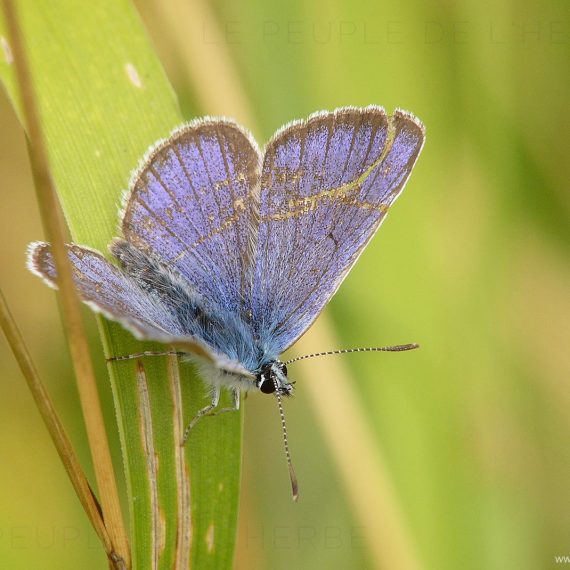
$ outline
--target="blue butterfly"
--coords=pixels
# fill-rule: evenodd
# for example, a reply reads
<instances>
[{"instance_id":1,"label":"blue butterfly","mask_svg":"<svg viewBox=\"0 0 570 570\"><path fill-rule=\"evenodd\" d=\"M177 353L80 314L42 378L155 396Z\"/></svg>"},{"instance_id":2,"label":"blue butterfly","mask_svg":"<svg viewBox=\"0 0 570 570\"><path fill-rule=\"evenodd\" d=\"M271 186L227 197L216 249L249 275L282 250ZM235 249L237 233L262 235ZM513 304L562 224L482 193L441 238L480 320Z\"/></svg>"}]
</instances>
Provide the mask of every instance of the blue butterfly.
<instances>
[{"instance_id":1,"label":"blue butterfly","mask_svg":"<svg viewBox=\"0 0 570 570\"><path fill-rule=\"evenodd\" d=\"M293 122L278 130L262 152L250 133L230 119L203 118L182 126L151 148L132 178L121 215L122 238L113 239L109 248L117 263L112 263L98 251L70 243L68 251L78 292L90 307L122 325L140 339L155 340L175 346L197 363L204 379L213 386L212 403L200 411L186 430L185 437L199 418L212 412L218 406L221 386L233 391L235 409L239 408L241 391L257 390L278 396L281 413L281 397L294 393L285 364L278 357L304 333L322 311L381 224L407 180L424 143L424 126L412 114L399 110L389 117L382 108L374 106L363 108L348 107L311 115L308 119ZM49 243L33 243L29 250L29 268L55 287L58 279Z\"/></svg>"}]
</instances>

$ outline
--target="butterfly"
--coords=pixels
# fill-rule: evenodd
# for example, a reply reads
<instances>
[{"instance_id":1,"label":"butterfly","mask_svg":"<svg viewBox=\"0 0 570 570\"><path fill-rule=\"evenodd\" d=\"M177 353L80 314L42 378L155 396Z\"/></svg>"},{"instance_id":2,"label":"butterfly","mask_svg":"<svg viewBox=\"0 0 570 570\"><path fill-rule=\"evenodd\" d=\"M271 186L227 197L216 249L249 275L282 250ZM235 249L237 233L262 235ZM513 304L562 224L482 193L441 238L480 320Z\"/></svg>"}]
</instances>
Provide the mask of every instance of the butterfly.
<instances>
[{"instance_id":1,"label":"butterfly","mask_svg":"<svg viewBox=\"0 0 570 570\"><path fill-rule=\"evenodd\" d=\"M71 243L67 247L75 284L82 299L94 310L123 325L138 338L172 345L196 362L205 381L213 387L212 402L194 417L184 437L197 420L217 408L222 386L233 392L235 410L240 406L240 392L253 390L277 395L282 413L280 397L294 393L285 364L278 359L312 324L336 291L382 222L392 204L401 193L422 148L426 132L421 122L410 113L398 109L389 117L381 107L371 106L363 108L345 107L289 123L276 132L262 151L248 131L230 119L205 117L185 124L151 147L131 179L120 217L123 237L114 239L108 248L115 261L92 249ZM57 274L50 244L38 242L29 245L28 268L56 288Z\"/></svg>"}]
</instances>

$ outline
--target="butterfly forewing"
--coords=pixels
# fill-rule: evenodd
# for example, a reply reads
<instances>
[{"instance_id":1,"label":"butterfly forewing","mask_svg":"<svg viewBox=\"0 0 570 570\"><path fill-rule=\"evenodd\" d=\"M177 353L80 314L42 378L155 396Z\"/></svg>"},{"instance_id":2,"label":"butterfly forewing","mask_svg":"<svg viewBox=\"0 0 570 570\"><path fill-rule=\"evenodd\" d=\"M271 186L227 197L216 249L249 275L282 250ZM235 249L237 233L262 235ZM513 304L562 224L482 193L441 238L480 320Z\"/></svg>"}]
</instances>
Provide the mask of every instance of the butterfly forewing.
<instances>
[{"instance_id":1,"label":"butterfly forewing","mask_svg":"<svg viewBox=\"0 0 570 570\"><path fill-rule=\"evenodd\" d=\"M417 119L406 113L398 111L389 118L381 108L371 107L363 109L346 108L312 116L307 121L295 123L277 133L267 146L264 157L260 194L260 221L255 264L252 305L253 321L262 340L269 339L275 351L285 350L307 329L330 299L384 218L389 207L403 188L422 146L424 138L423 128Z\"/></svg>"},{"instance_id":2,"label":"butterfly forewing","mask_svg":"<svg viewBox=\"0 0 570 570\"><path fill-rule=\"evenodd\" d=\"M256 143L243 129L232 122L218 119L207 119L194 122L180 129L153 150L133 179L124 214L122 225L125 238L144 252L153 255L166 265L176 270L202 295L211 302L235 312L242 311L251 285L251 264L253 237L257 208L260 158Z\"/></svg>"}]
</instances>

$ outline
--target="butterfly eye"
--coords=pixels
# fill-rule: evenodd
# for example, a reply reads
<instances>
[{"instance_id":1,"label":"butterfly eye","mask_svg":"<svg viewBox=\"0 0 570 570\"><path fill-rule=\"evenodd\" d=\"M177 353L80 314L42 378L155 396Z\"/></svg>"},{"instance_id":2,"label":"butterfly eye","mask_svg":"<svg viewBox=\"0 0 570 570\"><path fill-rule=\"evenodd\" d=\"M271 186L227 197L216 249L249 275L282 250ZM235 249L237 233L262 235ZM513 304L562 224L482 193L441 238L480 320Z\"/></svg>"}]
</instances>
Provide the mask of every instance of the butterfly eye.
<instances>
[{"instance_id":1,"label":"butterfly eye","mask_svg":"<svg viewBox=\"0 0 570 570\"><path fill-rule=\"evenodd\" d=\"M280 367L281 367L281 371L286 377L287 375L287 366L285 364L281 364Z\"/></svg>"},{"instance_id":2,"label":"butterfly eye","mask_svg":"<svg viewBox=\"0 0 570 570\"><path fill-rule=\"evenodd\" d=\"M266 374L259 374L257 381L257 386L261 392L266 394L270 394L275 392L275 387L273 383L270 379Z\"/></svg>"},{"instance_id":3,"label":"butterfly eye","mask_svg":"<svg viewBox=\"0 0 570 570\"><path fill-rule=\"evenodd\" d=\"M271 394L275 392L275 388L274 384L270 380L266 379L261 383L260 387L260 391L263 393L267 394Z\"/></svg>"}]
</instances>

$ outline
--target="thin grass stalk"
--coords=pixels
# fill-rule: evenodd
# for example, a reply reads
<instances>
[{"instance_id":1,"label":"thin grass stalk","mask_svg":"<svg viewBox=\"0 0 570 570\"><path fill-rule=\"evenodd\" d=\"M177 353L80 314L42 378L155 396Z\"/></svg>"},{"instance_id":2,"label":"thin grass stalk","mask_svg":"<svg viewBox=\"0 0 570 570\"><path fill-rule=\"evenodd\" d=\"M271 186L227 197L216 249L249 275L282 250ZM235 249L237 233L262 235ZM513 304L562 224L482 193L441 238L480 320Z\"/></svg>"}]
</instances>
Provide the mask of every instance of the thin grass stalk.
<instances>
[{"instance_id":1,"label":"thin grass stalk","mask_svg":"<svg viewBox=\"0 0 570 570\"><path fill-rule=\"evenodd\" d=\"M80 311L79 299L75 290L64 241L64 233L59 206L50 172L43 136L37 111L37 106L16 13L11 0L4 0L3 4L21 96L23 113L29 145L30 156L38 203L46 235L51 242L57 271L63 319L74 367L98 487L101 498L101 506L106 528L113 545L113 550L124 560L126 567L130 565L129 546L121 512L118 492L94 373Z\"/></svg>"},{"instance_id":2,"label":"thin grass stalk","mask_svg":"<svg viewBox=\"0 0 570 570\"><path fill-rule=\"evenodd\" d=\"M38 374L24 340L10 311L2 291L0 289L0 326L3 331L14 356L27 383L36 404L78 497L94 529L101 541L110 562L113 562L112 568L119 570L125 568L114 549L102 517L99 503L95 497L64 428L47 391Z\"/></svg>"}]
</instances>

